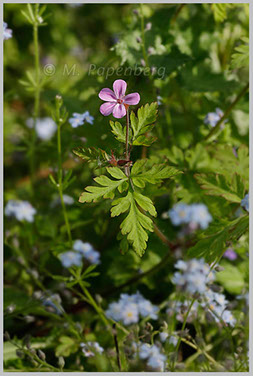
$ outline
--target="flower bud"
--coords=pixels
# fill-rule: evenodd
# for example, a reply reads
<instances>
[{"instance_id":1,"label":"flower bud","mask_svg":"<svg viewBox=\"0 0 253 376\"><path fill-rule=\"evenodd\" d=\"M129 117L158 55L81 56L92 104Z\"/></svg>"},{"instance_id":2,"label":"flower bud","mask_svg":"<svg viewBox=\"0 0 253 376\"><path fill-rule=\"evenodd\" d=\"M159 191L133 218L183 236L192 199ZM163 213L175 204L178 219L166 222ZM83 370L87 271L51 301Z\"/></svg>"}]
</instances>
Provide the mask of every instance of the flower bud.
<instances>
[{"instance_id":1,"label":"flower bud","mask_svg":"<svg viewBox=\"0 0 253 376\"><path fill-rule=\"evenodd\" d=\"M145 31L147 31L151 30L152 26L152 23L150 22L148 22L145 27Z\"/></svg>"},{"instance_id":2,"label":"flower bud","mask_svg":"<svg viewBox=\"0 0 253 376\"><path fill-rule=\"evenodd\" d=\"M141 37L137 37L136 40L138 43L141 43L142 41Z\"/></svg>"},{"instance_id":3,"label":"flower bud","mask_svg":"<svg viewBox=\"0 0 253 376\"><path fill-rule=\"evenodd\" d=\"M149 331L153 331L153 327L150 322L147 322L145 329Z\"/></svg>"},{"instance_id":4,"label":"flower bud","mask_svg":"<svg viewBox=\"0 0 253 376\"><path fill-rule=\"evenodd\" d=\"M21 359L25 356L24 355L23 351L22 351L18 349L17 348L16 353L17 357Z\"/></svg>"},{"instance_id":5,"label":"flower bud","mask_svg":"<svg viewBox=\"0 0 253 376\"><path fill-rule=\"evenodd\" d=\"M31 348L30 339L31 337L28 333L23 339L23 344L28 348L26 349L30 349Z\"/></svg>"},{"instance_id":6,"label":"flower bud","mask_svg":"<svg viewBox=\"0 0 253 376\"><path fill-rule=\"evenodd\" d=\"M217 265L216 265L214 269L216 270L214 271L220 272L225 270L224 267Z\"/></svg>"},{"instance_id":7,"label":"flower bud","mask_svg":"<svg viewBox=\"0 0 253 376\"><path fill-rule=\"evenodd\" d=\"M146 65L146 64L144 59L140 59L142 60L140 61L142 66L145 67Z\"/></svg>"},{"instance_id":8,"label":"flower bud","mask_svg":"<svg viewBox=\"0 0 253 376\"><path fill-rule=\"evenodd\" d=\"M61 369L64 367L65 363L65 361L63 357L61 355L58 360L58 364Z\"/></svg>"},{"instance_id":9,"label":"flower bud","mask_svg":"<svg viewBox=\"0 0 253 376\"><path fill-rule=\"evenodd\" d=\"M153 47L149 46L151 47L148 47L148 55L150 55L154 54L155 51Z\"/></svg>"},{"instance_id":10,"label":"flower bud","mask_svg":"<svg viewBox=\"0 0 253 376\"><path fill-rule=\"evenodd\" d=\"M16 307L16 305L14 304L9 305L6 309L7 313L13 313Z\"/></svg>"},{"instance_id":11,"label":"flower bud","mask_svg":"<svg viewBox=\"0 0 253 376\"><path fill-rule=\"evenodd\" d=\"M36 350L34 348L30 348L30 353L34 356L36 356Z\"/></svg>"},{"instance_id":12,"label":"flower bud","mask_svg":"<svg viewBox=\"0 0 253 376\"><path fill-rule=\"evenodd\" d=\"M45 353L41 350L39 348L38 353L38 355L41 360L45 361L46 357Z\"/></svg>"}]
</instances>

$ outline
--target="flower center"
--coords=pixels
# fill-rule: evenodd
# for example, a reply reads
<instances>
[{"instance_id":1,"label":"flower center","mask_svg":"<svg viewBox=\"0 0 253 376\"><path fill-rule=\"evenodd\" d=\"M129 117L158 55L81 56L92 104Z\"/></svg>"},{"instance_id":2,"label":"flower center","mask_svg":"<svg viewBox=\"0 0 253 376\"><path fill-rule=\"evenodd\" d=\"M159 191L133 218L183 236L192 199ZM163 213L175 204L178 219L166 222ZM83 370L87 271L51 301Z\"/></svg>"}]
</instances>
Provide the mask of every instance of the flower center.
<instances>
[{"instance_id":1,"label":"flower center","mask_svg":"<svg viewBox=\"0 0 253 376\"><path fill-rule=\"evenodd\" d=\"M117 99L117 103L122 104L123 103L123 99Z\"/></svg>"}]
</instances>

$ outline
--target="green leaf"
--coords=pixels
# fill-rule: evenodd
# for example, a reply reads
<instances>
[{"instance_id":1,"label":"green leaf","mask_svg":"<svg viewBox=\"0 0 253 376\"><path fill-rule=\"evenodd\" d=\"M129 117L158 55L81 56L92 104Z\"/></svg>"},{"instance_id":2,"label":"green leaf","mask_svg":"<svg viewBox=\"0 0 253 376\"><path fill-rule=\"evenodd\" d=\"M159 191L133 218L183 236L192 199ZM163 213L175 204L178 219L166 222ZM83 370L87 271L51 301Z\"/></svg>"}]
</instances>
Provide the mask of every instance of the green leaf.
<instances>
[{"instance_id":1,"label":"green leaf","mask_svg":"<svg viewBox=\"0 0 253 376\"><path fill-rule=\"evenodd\" d=\"M221 283L228 292L232 294L239 294L243 291L242 290L245 285L243 274L241 272L238 268L238 267L234 266L227 262L223 262L220 266L224 267L224 271L219 272L216 274L216 278L217 282Z\"/></svg>"},{"instance_id":2,"label":"green leaf","mask_svg":"<svg viewBox=\"0 0 253 376\"><path fill-rule=\"evenodd\" d=\"M112 132L115 136L118 141L121 142L125 143L126 141L126 127L123 128L123 127L120 122L116 121L117 122L110 121L110 125L112 129Z\"/></svg>"},{"instance_id":3,"label":"green leaf","mask_svg":"<svg viewBox=\"0 0 253 376\"><path fill-rule=\"evenodd\" d=\"M235 52L236 51L231 57L231 67L234 68L240 68L244 67L249 68L249 39L245 37L246 38L242 38L242 41L246 43L241 45L240 46L235 48Z\"/></svg>"},{"instance_id":4,"label":"green leaf","mask_svg":"<svg viewBox=\"0 0 253 376\"><path fill-rule=\"evenodd\" d=\"M227 17L227 9L233 7L233 4L229 4L225 3L226 4L216 3L211 5L214 15L215 21L218 22L223 22Z\"/></svg>"},{"instance_id":5,"label":"green leaf","mask_svg":"<svg viewBox=\"0 0 253 376\"><path fill-rule=\"evenodd\" d=\"M95 162L96 167L99 166L101 166L108 162L109 158L110 159L107 153L103 150L99 148L91 147L90 148L84 147L79 147L72 150L73 153L82 159L88 162Z\"/></svg>"},{"instance_id":6,"label":"green leaf","mask_svg":"<svg viewBox=\"0 0 253 376\"><path fill-rule=\"evenodd\" d=\"M60 344L56 348L55 354L57 357L62 356L68 357L71 353L75 353L78 349L78 346L72 338L65 336L63 336L59 338Z\"/></svg>"},{"instance_id":7,"label":"green leaf","mask_svg":"<svg viewBox=\"0 0 253 376\"><path fill-rule=\"evenodd\" d=\"M159 54L151 55L149 58L149 62L151 66L158 67L163 67L164 69L163 77L159 76L159 69L157 69L155 76L161 78L159 79L164 79L164 78L169 76L171 73L179 70L179 68L183 69L182 68L186 63L190 63L194 59L192 57L183 53L179 50L177 46L173 46L168 54L165 48L165 54Z\"/></svg>"},{"instance_id":8,"label":"green leaf","mask_svg":"<svg viewBox=\"0 0 253 376\"><path fill-rule=\"evenodd\" d=\"M206 174L195 174L195 178L200 185L202 189L206 190L205 194L215 196L220 196L229 201L237 203L240 203L244 196L245 192L244 185L240 177L236 172L229 178L223 175L217 174L216 175L212 174L204 175Z\"/></svg>"},{"instance_id":9,"label":"green leaf","mask_svg":"<svg viewBox=\"0 0 253 376\"><path fill-rule=\"evenodd\" d=\"M169 161L176 165L183 165L184 163L184 154L182 150L175 145L173 145L172 148L163 150L162 153L164 155L169 159Z\"/></svg>"},{"instance_id":10,"label":"green leaf","mask_svg":"<svg viewBox=\"0 0 253 376\"><path fill-rule=\"evenodd\" d=\"M146 215L142 213L137 205L139 205L143 210L147 210L151 215L156 216L156 211L151 200L144 196L139 193L133 192L129 192L126 196L113 201L111 211L111 216L114 217L126 212L129 211L127 216L121 224L120 228L123 235L127 235L128 240L137 254L141 257L144 253L147 246L148 237L147 230L153 232L153 223L151 219Z\"/></svg>"},{"instance_id":11,"label":"green leaf","mask_svg":"<svg viewBox=\"0 0 253 376\"><path fill-rule=\"evenodd\" d=\"M107 171L113 178L118 179L125 179L126 177L126 176L122 170L120 168L116 167L109 167L105 169L107 170Z\"/></svg>"},{"instance_id":12,"label":"green leaf","mask_svg":"<svg viewBox=\"0 0 253 376\"><path fill-rule=\"evenodd\" d=\"M195 246L191 247L188 252L190 257L197 257L199 258L204 257L206 261L210 263L215 261L219 259L228 246L228 242L237 241L248 229L249 223L249 219L248 215L243 215L245 216L240 217L233 221L229 222L225 221L221 221L211 224L207 230L202 233L200 239Z\"/></svg>"},{"instance_id":13,"label":"green leaf","mask_svg":"<svg viewBox=\"0 0 253 376\"><path fill-rule=\"evenodd\" d=\"M244 182L246 191L248 189L249 173L249 148L245 145L241 145L237 150L236 155L231 145L215 145L215 147L210 147L210 150L213 155L212 168L215 173L219 173L226 176L231 177L235 171L239 174Z\"/></svg>"},{"instance_id":14,"label":"green leaf","mask_svg":"<svg viewBox=\"0 0 253 376\"><path fill-rule=\"evenodd\" d=\"M184 70L180 71L179 76L179 83L180 87L185 89L191 92L199 93L214 92L218 91L219 92L231 93L235 90L238 90L238 83L235 79L227 80L227 79L224 73L217 73L211 72L209 67L202 63L188 65Z\"/></svg>"},{"instance_id":15,"label":"green leaf","mask_svg":"<svg viewBox=\"0 0 253 376\"><path fill-rule=\"evenodd\" d=\"M118 180L113 180L104 175L97 177L94 180L101 186L89 186L85 188L85 192L82 193L78 201L82 203L87 202L95 202L99 199L103 197L104 198L109 198L113 199L115 195L115 191L118 187L119 193L128 188L127 176L117 167L109 168L107 170L111 175Z\"/></svg>"},{"instance_id":16,"label":"green leaf","mask_svg":"<svg viewBox=\"0 0 253 376\"><path fill-rule=\"evenodd\" d=\"M157 216L157 213L155 208L151 200L147 197L137 192L134 192L134 198L138 205L143 209L148 212L149 212L149 214L155 217Z\"/></svg>"},{"instance_id":17,"label":"green leaf","mask_svg":"<svg viewBox=\"0 0 253 376\"><path fill-rule=\"evenodd\" d=\"M133 145L140 145L149 146L155 141L154 137L149 138L145 134L153 129L154 125L157 115L157 110L158 106L157 102L152 102L151 105L147 104L138 109L137 116L132 111L130 117L133 134L131 141Z\"/></svg>"},{"instance_id":18,"label":"green leaf","mask_svg":"<svg viewBox=\"0 0 253 376\"><path fill-rule=\"evenodd\" d=\"M166 166L165 164L157 164L149 166L146 160L138 160L133 166L131 173L131 177L134 185L140 188L143 188L147 182L153 184L157 184L161 183L165 179L167 179L175 176L181 173L180 171L175 168L170 166Z\"/></svg>"}]
</instances>

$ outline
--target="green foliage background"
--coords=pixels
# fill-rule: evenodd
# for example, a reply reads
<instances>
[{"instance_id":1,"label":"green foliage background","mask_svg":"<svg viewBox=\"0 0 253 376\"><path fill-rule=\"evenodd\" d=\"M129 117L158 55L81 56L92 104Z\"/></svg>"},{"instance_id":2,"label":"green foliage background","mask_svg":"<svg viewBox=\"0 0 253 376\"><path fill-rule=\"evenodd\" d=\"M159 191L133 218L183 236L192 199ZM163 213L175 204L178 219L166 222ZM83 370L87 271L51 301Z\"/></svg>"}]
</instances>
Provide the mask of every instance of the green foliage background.
<instances>
[{"instance_id":1,"label":"green foliage background","mask_svg":"<svg viewBox=\"0 0 253 376\"><path fill-rule=\"evenodd\" d=\"M137 176L136 184L144 195L155 204L143 203L152 216L157 215L155 223L172 243L177 241L178 230L167 220L162 220L161 215L179 201L190 203L201 202L206 204L213 218L212 224L204 232L198 231L192 245L182 244L183 258L204 256L209 263L219 260L227 247L231 244L240 256L235 264L221 261L226 270L219 277L219 282L231 298L246 291L248 284L248 213L236 218L235 214L249 188L248 173L249 111L247 93L243 95L229 113L224 127L208 138L211 129L203 122L206 115L219 107L225 112L248 83L248 48L249 8L247 4L147 4L137 8L139 15L133 12L137 5L121 4L86 4L77 8L62 4L49 4L45 12L47 25L39 28L40 70L44 81L40 105L40 117L51 116L55 96L60 93L68 113L89 111L95 120L93 125L87 124L73 130L68 122L62 128L62 157L65 171L72 169L75 180L64 191L76 201L67 210L73 238L90 242L101 254L101 264L95 269L99 274L88 285L92 293L103 297L102 307L118 297L119 287L141 273L152 271L121 290L130 293L139 290L156 305L165 301L175 289L170 282L175 258L172 252L154 274L152 270L167 254L169 247L150 231L146 251L141 259L118 235L125 203L117 195L110 217L111 198L94 203L77 202L85 186L93 185L93 177L99 183L108 166L100 166L77 159L71 151L80 147L97 147L110 155L112 149L117 157L122 157L124 150L124 132L111 116L105 117L100 114L98 93L104 87L111 87L115 79L121 78L128 82L128 93L139 91L141 97L140 106L157 101L157 95L162 97L155 126L149 129L152 139L143 145L138 133L130 160L135 162L145 156L150 159L150 164L164 164L182 172L171 179L155 180L153 184L145 184L144 179ZM41 284L48 290L62 293L66 313L85 327L86 339L96 340L105 347L111 345L110 333L102 331L98 316L74 294L71 299L66 295L72 291L61 285L70 277L56 256L69 248L66 238L66 228L60 207L51 207L50 203L55 196L55 190L47 176L55 174L57 163L56 135L48 142L36 142L35 156L36 176L33 191L31 185L29 148L31 136L25 120L33 115L33 93L22 84L34 74L33 57L32 29L22 13L27 7L21 4L5 4L4 9L4 20L13 31L13 38L4 42L4 131L5 201L16 198L30 201L38 211L34 224L21 223L5 218L5 328L19 343L26 333L32 334L34 348L45 349L49 363L57 367L57 356L64 356L68 371L111 371L108 359L103 358L83 364L77 352L79 339L76 328L63 329L66 318L48 312L32 297ZM28 361L18 358L12 344L6 343L5 370L33 370ZM140 74L105 76L108 68L139 68ZM164 77L145 74L145 67L165 67ZM142 23L152 22L152 29L145 31L145 46L136 40L144 36ZM202 371L201 365L192 362L186 371ZM46 64L53 64L55 71L54 75L45 75ZM35 324L26 323L23 318L28 315L36 316ZM220 358L218 344L212 351L216 360ZM245 352L247 332L245 323L243 344ZM90 74L91 65L96 65L97 69ZM13 303L16 307L12 313L8 309ZM136 219L130 209L130 221ZM147 53L152 46L152 55ZM135 114L130 120L135 123Z\"/></svg>"}]
</instances>

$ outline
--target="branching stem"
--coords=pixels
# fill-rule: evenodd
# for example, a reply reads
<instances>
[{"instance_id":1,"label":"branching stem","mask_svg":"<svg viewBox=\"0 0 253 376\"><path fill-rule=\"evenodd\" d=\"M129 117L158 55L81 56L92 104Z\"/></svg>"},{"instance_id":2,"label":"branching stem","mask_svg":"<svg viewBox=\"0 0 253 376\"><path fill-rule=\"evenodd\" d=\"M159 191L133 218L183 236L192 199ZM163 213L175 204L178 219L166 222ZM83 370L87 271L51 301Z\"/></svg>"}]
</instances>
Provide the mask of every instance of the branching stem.
<instances>
[{"instance_id":1,"label":"branching stem","mask_svg":"<svg viewBox=\"0 0 253 376\"><path fill-rule=\"evenodd\" d=\"M228 116L231 112L235 106L239 101L247 92L249 88L249 83L247 83L227 109L224 114L217 123L211 130L207 136L205 137L205 141L209 140L213 135L217 133L220 128L220 126Z\"/></svg>"},{"instance_id":2,"label":"branching stem","mask_svg":"<svg viewBox=\"0 0 253 376\"><path fill-rule=\"evenodd\" d=\"M62 160L61 141L61 124L57 123L57 140L58 160L58 185L57 185L61 203L64 219L67 231L69 241L72 246L72 238L69 221L63 196L62 175L63 177L62 164Z\"/></svg>"}]
</instances>

